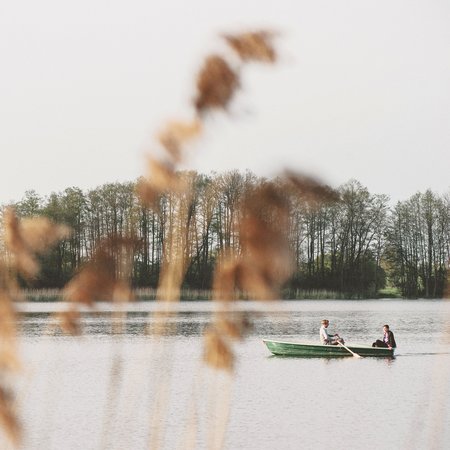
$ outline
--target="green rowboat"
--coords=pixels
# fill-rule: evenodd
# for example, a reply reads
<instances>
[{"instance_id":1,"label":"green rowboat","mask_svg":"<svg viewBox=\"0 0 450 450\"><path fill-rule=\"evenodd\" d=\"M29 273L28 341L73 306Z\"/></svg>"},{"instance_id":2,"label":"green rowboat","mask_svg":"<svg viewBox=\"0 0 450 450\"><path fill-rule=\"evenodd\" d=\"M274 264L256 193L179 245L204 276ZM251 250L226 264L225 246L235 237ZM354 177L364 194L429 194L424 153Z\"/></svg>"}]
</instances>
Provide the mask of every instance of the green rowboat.
<instances>
[{"instance_id":1,"label":"green rowboat","mask_svg":"<svg viewBox=\"0 0 450 450\"><path fill-rule=\"evenodd\" d=\"M263 339L263 341L267 347L274 355L308 357L349 357L354 355L341 345L325 345L306 343L298 343ZM346 347L358 355L366 357L394 357L394 349L374 347L363 345L352 345Z\"/></svg>"}]
</instances>

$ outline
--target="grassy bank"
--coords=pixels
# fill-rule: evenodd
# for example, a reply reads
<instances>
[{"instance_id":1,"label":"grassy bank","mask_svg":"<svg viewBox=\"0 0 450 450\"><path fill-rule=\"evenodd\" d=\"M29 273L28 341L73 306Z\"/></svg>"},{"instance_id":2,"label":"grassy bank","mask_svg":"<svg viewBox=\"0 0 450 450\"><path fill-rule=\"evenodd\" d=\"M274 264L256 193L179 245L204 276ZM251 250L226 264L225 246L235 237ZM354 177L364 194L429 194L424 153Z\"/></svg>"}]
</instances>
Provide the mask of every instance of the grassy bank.
<instances>
[{"instance_id":1,"label":"grassy bank","mask_svg":"<svg viewBox=\"0 0 450 450\"><path fill-rule=\"evenodd\" d=\"M317 290L285 289L282 293L282 300L322 300L326 299L333 300L356 299L364 300L365 297L342 293L336 291L316 289ZM62 289L29 289L23 291L24 300L34 302L52 302L63 301ZM213 298L212 290L181 289L181 301L207 301ZM157 290L153 288L140 288L134 290L135 301L155 301ZM395 289L380 290L376 298L401 298L401 294ZM249 298L245 295L240 295L239 298L244 300Z\"/></svg>"},{"instance_id":2,"label":"grassy bank","mask_svg":"<svg viewBox=\"0 0 450 450\"><path fill-rule=\"evenodd\" d=\"M63 301L63 291L59 289L28 289L22 291L25 300L33 302L52 302ZM181 292L181 299L184 301L211 300L212 296L212 291L206 290L182 289ZM156 289L152 288L144 288L133 290L136 301L152 301L156 299Z\"/></svg>"}]
</instances>

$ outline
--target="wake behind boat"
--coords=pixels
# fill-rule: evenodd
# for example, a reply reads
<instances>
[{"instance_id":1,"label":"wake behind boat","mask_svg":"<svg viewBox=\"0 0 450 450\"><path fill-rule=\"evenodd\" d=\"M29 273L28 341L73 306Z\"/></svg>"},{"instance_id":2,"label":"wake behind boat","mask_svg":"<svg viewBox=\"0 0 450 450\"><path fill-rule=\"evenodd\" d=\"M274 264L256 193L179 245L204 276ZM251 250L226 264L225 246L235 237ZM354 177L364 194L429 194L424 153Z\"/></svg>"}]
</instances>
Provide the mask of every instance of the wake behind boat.
<instances>
[{"instance_id":1,"label":"wake behind boat","mask_svg":"<svg viewBox=\"0 0 450 450\"><path fill-rule=\"evenodd\" d=\"M376 347L372 347L367 345L353 345L344 347L339 345L328 345L305 343L300 343L263 339L263 341L267 347L274 355L289 356L318 357L348 357L353 355L348 349L360 356L369 357L394 357L394 349Z\"/></svg>"}]
</instances>

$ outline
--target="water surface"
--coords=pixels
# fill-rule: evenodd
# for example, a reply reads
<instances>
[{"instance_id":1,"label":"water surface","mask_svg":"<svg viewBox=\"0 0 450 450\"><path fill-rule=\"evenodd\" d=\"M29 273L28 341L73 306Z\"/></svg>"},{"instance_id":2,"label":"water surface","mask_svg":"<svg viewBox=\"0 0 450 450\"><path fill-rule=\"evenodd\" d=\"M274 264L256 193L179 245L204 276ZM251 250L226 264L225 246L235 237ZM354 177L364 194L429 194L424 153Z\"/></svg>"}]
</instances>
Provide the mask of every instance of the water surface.
<instances>
[{"instance_id":1,"label":"water surface","mask_svg":"<svg viewBox=\"0 0 450 450\"><path fill-rule=\"evenodd\" d=\"M155 321L156 303L137 303L129 306L120 335L111 334L114 317L107 304L97 313L86 312L83 316L84 336L77 338L65 336L52 329L53 312L62 308L60 304L23 304L21 352L26 370L18 384L20 409L25 431L24 449L84 449L209 449L222 443L226 450L313 449L445 449L450 441L450 341L448 332L450 323L450 302L442 301L289 301L263 306L250 302L240 302L236 308L247 313L253 327L245 340L234 345L237 366L231 376L205 368L202 362L203 332L210 322L215 306L207 302L181 303L170 317L170 334L162 339L145 332ZM261 341L264 337L296 341L317 342L320 322L324 317L330 320L330 327L346 339L346 343L370 343L382 336L382 326L387 322L395 334L398 346L395 358L344 358L340 359L275 357L270 354Z\"/></svg>"}]
</instances>

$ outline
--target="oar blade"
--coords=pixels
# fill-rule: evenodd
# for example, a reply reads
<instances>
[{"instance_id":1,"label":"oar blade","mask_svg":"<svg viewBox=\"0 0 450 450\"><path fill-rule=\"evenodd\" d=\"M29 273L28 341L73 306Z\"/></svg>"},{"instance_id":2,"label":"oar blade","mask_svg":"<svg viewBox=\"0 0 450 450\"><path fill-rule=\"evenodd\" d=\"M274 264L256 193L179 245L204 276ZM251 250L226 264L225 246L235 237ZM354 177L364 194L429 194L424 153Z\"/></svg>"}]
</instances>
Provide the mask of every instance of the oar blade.
<instances>
[{"instance_id":1,"label":"oar blade","mask_svg":"<svg viewBox=\"0 0 450 450\"><path fill-rule=\"evenodd\" d=\"M356 353L351 350L346 346L340 342L338 340L338 344L340 345L353 355L353 357L362 359L363 357L360 355Z\"/></svg>"}]
</instances>

